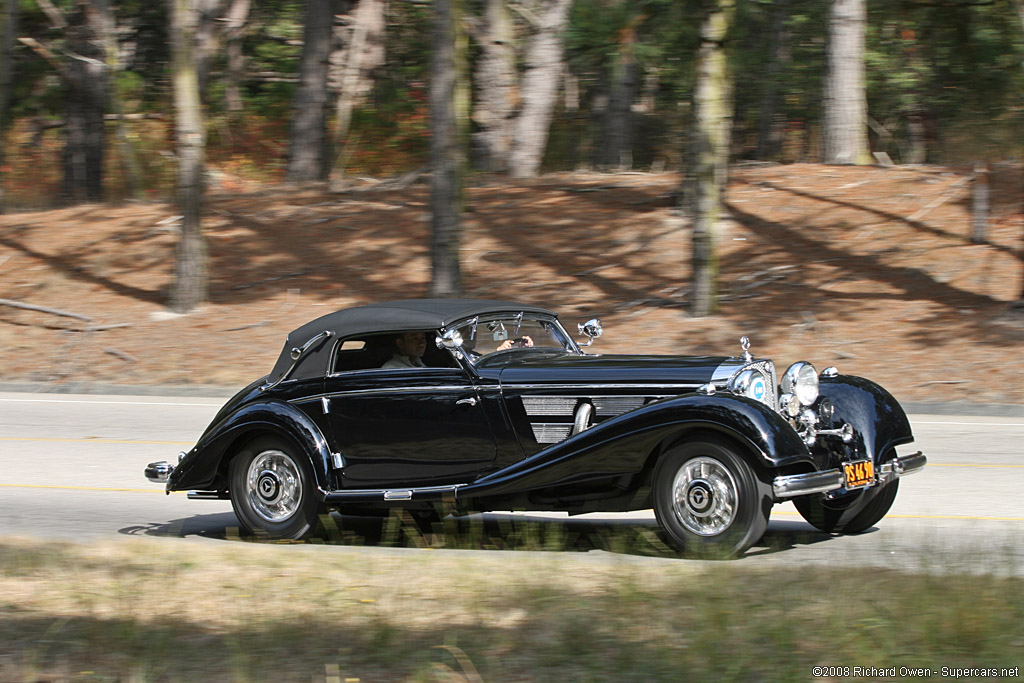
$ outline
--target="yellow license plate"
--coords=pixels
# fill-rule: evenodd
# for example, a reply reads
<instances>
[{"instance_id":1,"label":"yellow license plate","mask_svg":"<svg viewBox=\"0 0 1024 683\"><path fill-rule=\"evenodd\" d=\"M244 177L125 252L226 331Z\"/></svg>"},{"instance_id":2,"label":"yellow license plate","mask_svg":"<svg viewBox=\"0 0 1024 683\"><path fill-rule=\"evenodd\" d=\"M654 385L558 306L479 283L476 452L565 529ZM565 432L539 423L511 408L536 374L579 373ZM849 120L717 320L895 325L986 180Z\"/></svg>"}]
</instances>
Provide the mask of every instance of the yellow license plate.
<instances>
[{"instance_id":1,"label":"yellow license plate","mask_svg":"<svg viewBox=\"0 0 1024 683\"><path fill-rule=\"evenodd\" d=\"M846 489L852 489L865 487L875 483L875 478L873 462L868 460L845 463L843 465L846 482Z\"/></svg>"}]
</instances>

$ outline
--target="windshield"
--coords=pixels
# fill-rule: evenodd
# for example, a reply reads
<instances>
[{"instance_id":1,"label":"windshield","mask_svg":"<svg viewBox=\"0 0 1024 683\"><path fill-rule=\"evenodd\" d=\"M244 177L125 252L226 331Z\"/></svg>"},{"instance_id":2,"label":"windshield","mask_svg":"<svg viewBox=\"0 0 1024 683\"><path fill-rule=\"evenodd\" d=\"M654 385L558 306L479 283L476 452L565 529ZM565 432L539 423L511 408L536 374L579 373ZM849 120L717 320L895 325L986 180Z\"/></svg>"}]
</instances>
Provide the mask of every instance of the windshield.
<instances>
[{"instance_id":1,"label":"windshield","mask_svg":"<svg viewBox=\"0 0 1024 683\"><path fill-rule=\"evenodd\" d=\"M520 351L541 350L578 353L574 343L555 320L526 316L521 313L493 316L478 316L456 327L464 342L462 348L473 363L477 363L486 357L499 353Z\"/></svg>"}]
</instances>

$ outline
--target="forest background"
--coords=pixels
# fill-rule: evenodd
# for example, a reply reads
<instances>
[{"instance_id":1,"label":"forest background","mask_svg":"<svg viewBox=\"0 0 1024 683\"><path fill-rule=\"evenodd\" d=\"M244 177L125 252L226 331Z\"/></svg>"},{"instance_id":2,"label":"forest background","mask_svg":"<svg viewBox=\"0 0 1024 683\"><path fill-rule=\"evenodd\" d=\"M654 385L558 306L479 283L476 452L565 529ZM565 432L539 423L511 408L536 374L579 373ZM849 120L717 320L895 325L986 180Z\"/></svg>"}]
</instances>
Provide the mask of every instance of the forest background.
<instances>
[{"instance_id":1,"label":"forest background","mask_svg":"<svg viewBox=\"0 0 1024 683\"><path fill-rule=\"evenodd\" d=\"M264 372L288 330L328 308L438 291L439 253L450 255L444 294L530 298L579 315L604 312L624 329L605 350L626 350L639 329L654 342L644 350L730 353L739 334L753 332L761 352L840 360L913 398L1022 402L1024 390L993 387L992 373L1015 373L1021 330L1012 305L1022 298L1018 159L1024 139L1024 16L1019 2L656 0L469 0L250 2L246 0L174 0L168 3L4 0L1 89L0 298L17 305L0 307L5 380L234 383ZM190 274L199 274L199 290L185 310L205 302L202 312L183 320L160 315ZM223 348L243 340L257 352L244 362L223 362ZM206 266L182 270L189 234ZM711 306L697 311L702 267L711 280ZM438 149L440 124L450 126L449 146ZM448 177L448 191L438 204L438 184Z\"/></svg>"}]
</instances>

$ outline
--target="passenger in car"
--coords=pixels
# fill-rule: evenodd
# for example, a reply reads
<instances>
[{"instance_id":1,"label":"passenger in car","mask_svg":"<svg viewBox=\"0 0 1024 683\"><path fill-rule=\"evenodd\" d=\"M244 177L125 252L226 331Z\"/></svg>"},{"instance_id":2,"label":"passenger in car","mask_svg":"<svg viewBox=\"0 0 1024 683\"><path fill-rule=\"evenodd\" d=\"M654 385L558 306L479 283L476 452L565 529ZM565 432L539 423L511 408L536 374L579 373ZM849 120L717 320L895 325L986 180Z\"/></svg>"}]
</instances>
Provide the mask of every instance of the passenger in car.
<instances>
[{"instance_id":1,"label":"passenger in car","mask_svg":"<svg viewBox=\"0 0 1024 683\"><path fill-rule=\"evenodd\" d=\"M384 369L399 369L419 367L427 367L421 359L426 350L426 334L420 330L419 332L406 332L394 338L395 351L393 356L380 367Z\"/></svg>"}]
</instances>

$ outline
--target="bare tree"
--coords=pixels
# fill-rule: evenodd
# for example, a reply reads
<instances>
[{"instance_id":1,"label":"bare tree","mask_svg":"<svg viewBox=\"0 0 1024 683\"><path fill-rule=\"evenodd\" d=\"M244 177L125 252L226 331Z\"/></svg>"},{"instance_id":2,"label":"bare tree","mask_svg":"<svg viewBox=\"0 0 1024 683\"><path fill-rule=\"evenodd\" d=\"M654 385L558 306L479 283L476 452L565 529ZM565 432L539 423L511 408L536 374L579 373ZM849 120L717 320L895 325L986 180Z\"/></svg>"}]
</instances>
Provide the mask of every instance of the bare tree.
<instances>
[{"instance_id":1,"label":"bare tree","mask_svg":"<svg viewBox=\"0 0 1024 683\"><path fill-rule=\"evenodd\" d=\"M289 156L287 168L287 179L291 182L326 180L330 169L326 125L328 94L327 82L328 72L328 61L332 46L333 5L331 0L307 0L305 18L304 42L300 67L300 81L295 95L291 125Z\"/></svg>"},{"instance_id":2,"label":"bare tree","mask_svg":"<svg viewBox=\"0 0 1024 683\"><path fill-rule=\"evenodd\" d=\"M546 0L535 13L530 13L535 33L528 46L525 57L525 71L522 77L520 95L521 107L515 120L514 135L515 144L512 149L510 160L510 173L517 178L531 177L537 174L546 148L550 124L564 67L563 60L564 34L567 27L572 0Z\"/></svg>"},{"instance_id":3,"label":"bare tree","mask_svg":"<svg viewBox=\"0 0 1024 683\"><path fill-rule=\"evenodd\" d=\"M772 13L770 39L770 47L766 74L761 86L762 90L759 109L760 114L757 155L758 159L768 159L779 155L782 139L781 125L776 116L782 93L779 81L779 76L784 65L790 60L789 37L786 24L789 8L789 0L775 0L772 4Z\"/></svg>"},{"instance_id":4,"label":"bare tree","mask_svg":"<svg viewBox=\"0 0 1024 683\"><path fill-rule=\"evenodd\" d=\"M103 179L105 148L105 117L109 93L109 79L103 44L103 28L97 9L90 3L82 3L73 15L66 33L69 59L63 71L66 114L64 160L64 180L62 192L68 201L100 201L103 196Z\"/></svg>"},{"instance_id":5,"label":"bare tree","mask_svg":"<svg viewBox=\"0 0 1024 683\"><path fill-rule=\"evenodd\" d=\"M596 147L596 165L607 168L628 168L632 166L632 155L634 120L633 107L639 84L640 69L635 54L638 27L648 18L643 12L636 11L627 24L618 31L619 40L609 79L608 102L602 121L602 144Z\"/></svg>"},{"instance_id":6,"label":"bare tree","mask_svg":"<svg viewBox=\"0 0 1024 683\"><path fill-rule=\"evenodd\" d=\"M175 277L170 296L170 309L180 313L189 312L206 300L208 295L208 260L206 244L201 231L205 138L196 54L195 34L198 18L195 0L171 0L171 25L172 75L176 116L176 140L178 167L178 206L182 215L180 239L177 250Z\"/></svg>"},{"instance_id":7,"label":"bare tree","mask_svg":"<svg viewBox=\"0 0 1024 683\"><path fill-rule=\"evenodd\" d=\"M1024 0L1014 0L1014 4L1023 29L1024 29ZM1020 298L1012 305L1015 310L1024 312L1024 282L1022 282L1022 288Z\"/></svg>"},{"instance_id":8,"label":"bare tree","mask_svg":"<svg viewBox=\"0 0 1024 683\"><path fill-rule=\"evenodd\" d=\"M226 45L226 56L227 60L225 98L228 111L235 115L242 111L242 101L239 84L241 80L244 67L244 56L242 48L242 41L251 7L251 0L232 0L228 10L224 29Z\"/></svg>"},{"instance_id":9,"label":"bare tree","mask_svg":"<svg viewBox=\"0 0 1024 683\"><path fill-rule=\"evenodd\" d=\"M868 164L871 160L867 140L867 111L865 81L864 50L866 23L866 0L832 0L829 28L828 60L824 88L824 162L836 164Z\"/></svg>"},{"instance_id":10,"label":"bare tree","mask_svg":"<svg viewBox=\"0 0 1024 683\"><path fill-rule=\"evenodd\" d=\"M138 182L140 173L134 149L129 139L124 115L125 109L115 80L112 76L109 80L108 104L116 120L115 125L118 154L122 169L122 177L129 195L137 198L140 192ZM108 0L91 0L91 23L100 39L106 73L115 75L122 70L114 15Z\"/></svg>"},{"instance_id":11,"label":"bare tree","mask_svg":"<svg viewBox=\"0 0 1024 683\"><path fill-rule=\"evenodd\" d=\"M13 54L14 38L17 32L18 10L18 0L6 0L0 12L0 214L5 212L5 200L3 182L3 174L5 138L11 100L11 91L13 84Z\"/></svg>"},{"instance_id":12,"label":"bare tree","mask_svg":"<svg viewBox=\"0 0 1024 683\"><path fill-rule=\"evenodd\" d=\"M718 290L718 260L716 243L722 195L727 179L727 167L732 111L732 82L728 67L724 44L735 12L735 0L710 0L705 4L706 14L701 29L701 42L698 54L694 104L695 121L688 162L688 174L692 179L693 252L692 257L693 282L692 313L696 316L709 315L717 310Z\"/></svg>"},{"instance_id":13,"label":"bare tree","mask_svg":"<svg viewBox=\"0 0 1024 683\"><path fill-rule=\"evenodd\" d=\"M514 25L506 0L487 0L482 20L474 24L473 34L482 51L476 63L475 78L478 85L476 102L473 108L473 120L480 129L474 136L474 142L479 155L479 166L485 170L492 172L507 172L512 145L512 124L517 106L518 90Z\"/></svg>"},{"instance_id":14,"label":"bare tree","mask_svg":"<svg viewBox=\"0 0 1024 683\"><path fill-rule=\"evenodd\" d=\"M348 135L353 108L366 98L372 87L372 75L375 69L383 65L385 61L386 0L359 0L342 22L335 26L335 37L336 49L332 51L330 58L329 85L337 94L335 102L335 123L332 138L333 147L340 151Z\"/></svg>"},{"instance_id":15,"label":"bare tree","mask_svg":"<svg viewBox=\"0 0 1024 683\"><path fill-rule=\"evenodd\" d=\"M459 253L460 243L464 155L461 140L457 100L460 80L457 29L461 16L461 0L434 0L433 53L431 67L430 101L431 109L431 154L432 176L431 192L432 236L431 248L432 268L431 295L437 297L454 297L462 294L462 286Z\"/></svg>"}]
</instances>

